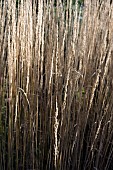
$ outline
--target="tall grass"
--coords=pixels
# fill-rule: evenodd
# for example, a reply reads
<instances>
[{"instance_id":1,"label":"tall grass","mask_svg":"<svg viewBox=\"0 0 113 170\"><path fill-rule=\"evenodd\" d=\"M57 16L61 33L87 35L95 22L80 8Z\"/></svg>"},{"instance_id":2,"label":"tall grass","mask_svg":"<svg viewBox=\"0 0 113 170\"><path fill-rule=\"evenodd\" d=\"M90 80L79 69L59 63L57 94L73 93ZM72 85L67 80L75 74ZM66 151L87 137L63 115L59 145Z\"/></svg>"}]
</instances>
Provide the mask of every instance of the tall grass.
<instances>
[{"instance_id":1,"label":"tall grass","mask_svg":"<svg viewBox=\"0 0 113 170\"><path fill-rule=\"evenodd\" d=\"M0 0L0 170L24 169L29 170L82 170L112 170L113 166L113 70L113 3L109 0L99 2L95 0L85 0L84 7L79 9L77 2L72 8L72 0L68 1L65 6L60 0L54 7L54 1L39 1L23 0L19 1L11 0Z\"/></svg>"}]
</instances>

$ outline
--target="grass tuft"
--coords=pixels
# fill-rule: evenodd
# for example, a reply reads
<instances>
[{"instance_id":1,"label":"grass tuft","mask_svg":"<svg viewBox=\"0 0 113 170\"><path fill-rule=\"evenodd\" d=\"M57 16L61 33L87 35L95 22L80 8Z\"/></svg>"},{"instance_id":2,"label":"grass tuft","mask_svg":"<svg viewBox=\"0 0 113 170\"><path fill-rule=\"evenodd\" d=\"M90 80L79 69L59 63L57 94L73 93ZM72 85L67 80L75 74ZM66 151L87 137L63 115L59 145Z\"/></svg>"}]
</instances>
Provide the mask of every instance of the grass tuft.
<instances>
[{"instance_id":1,"label":"grass tuft","mask_svg":"<svg viewBox=\"0 0 113 170\"><path fill-rule=\"evenodd\" d=\"M85 0L82 6L77 2L73 4L72 0L64 2L60 1L54 3L51 1L37 1L23 0L19 1L9 0L0 0L0 91L0 169L3 170L7 169L11 170L16 169L51 170L91 170L95 169L102 170L112 170L113 164L113 73L113 8L113 4L110 0L102 1L95 1Z\"/></svg>"}]
</instances>

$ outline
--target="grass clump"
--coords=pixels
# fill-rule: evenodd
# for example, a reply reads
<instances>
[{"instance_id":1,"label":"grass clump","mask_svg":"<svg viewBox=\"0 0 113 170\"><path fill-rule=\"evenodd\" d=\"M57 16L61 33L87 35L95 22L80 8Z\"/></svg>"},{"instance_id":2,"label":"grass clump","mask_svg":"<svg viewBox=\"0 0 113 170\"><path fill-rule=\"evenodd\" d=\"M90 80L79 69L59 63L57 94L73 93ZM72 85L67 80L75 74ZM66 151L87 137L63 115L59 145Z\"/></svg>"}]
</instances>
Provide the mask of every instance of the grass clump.
<instances>
[{"instance_id":1,"label":"grass clump","mask_svg":"<svg viewBox=\"0 0 113 170\"><path fill-rule=\"evenodd\" d=\"M0 169L32 169L49 170L53 169L60 170L90 170L94 169L105 170L110 170L113 166L113 101L113 75L112 71L113 63L113 28L112 24L113 20L113 3L109 0L99 2L95 0L91 2L90 0L84 1L84 7L78 8L78 2L74 4L75 8L72 8L72 1L66 1L66 5L61 1L57 2L55 7L53 1L26 1L22 0L18 2L11 0L5 1L1 0L0 3L0 90Z\"/></svg>"}]
</instances>

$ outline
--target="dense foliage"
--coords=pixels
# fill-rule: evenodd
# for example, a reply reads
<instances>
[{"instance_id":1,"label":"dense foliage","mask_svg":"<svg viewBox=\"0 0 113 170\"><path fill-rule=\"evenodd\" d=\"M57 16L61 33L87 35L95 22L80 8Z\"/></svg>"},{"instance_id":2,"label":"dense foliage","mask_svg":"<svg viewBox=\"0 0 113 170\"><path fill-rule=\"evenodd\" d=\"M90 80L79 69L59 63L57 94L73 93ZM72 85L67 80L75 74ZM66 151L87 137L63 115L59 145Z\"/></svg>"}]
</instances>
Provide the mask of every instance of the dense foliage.
<instances>
[{"instance_id":1,"label":"dense foliage","mask_svg":"<svg viewBox=\"0 0 113 170\"><path fill-rule=\"evenodd\" d=\"M113 5L112 1L108 0L99 1L95 0L79 1L77 5L74 1L64 1L59 5L59 1L41 0L22 0L18 1L12 0L0 0L0 170L91 170L113 170Z\"/></svg>"}]
</instances>

